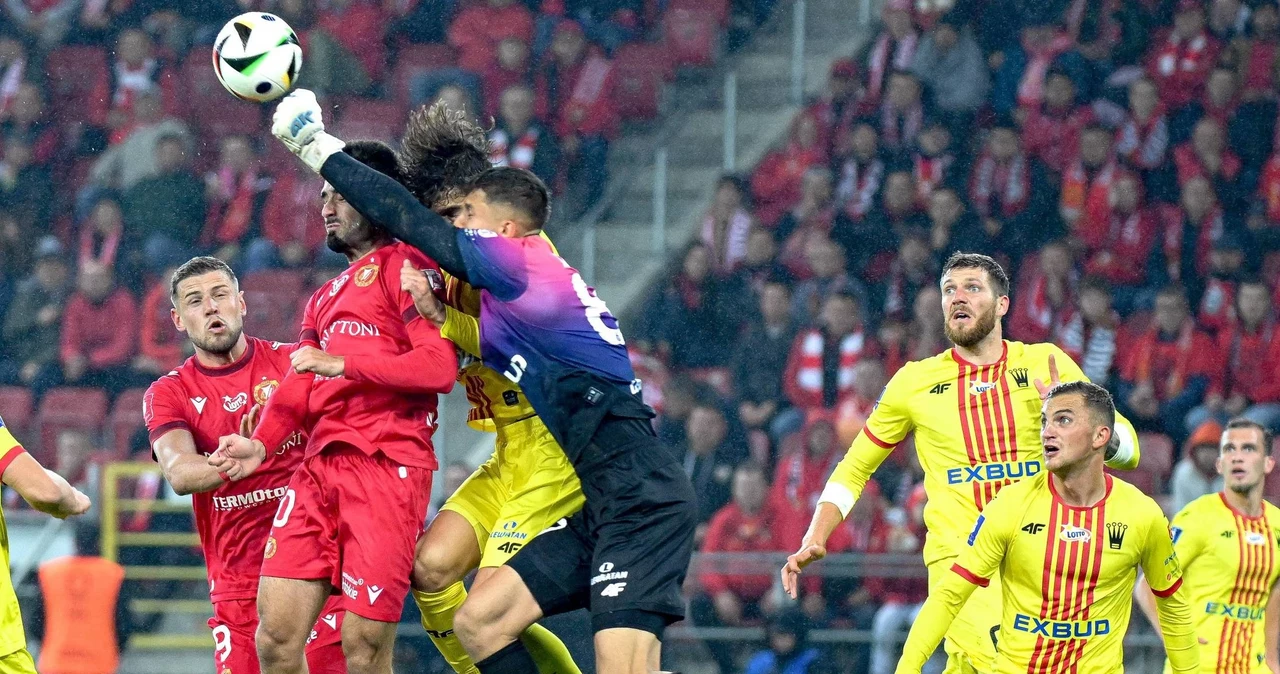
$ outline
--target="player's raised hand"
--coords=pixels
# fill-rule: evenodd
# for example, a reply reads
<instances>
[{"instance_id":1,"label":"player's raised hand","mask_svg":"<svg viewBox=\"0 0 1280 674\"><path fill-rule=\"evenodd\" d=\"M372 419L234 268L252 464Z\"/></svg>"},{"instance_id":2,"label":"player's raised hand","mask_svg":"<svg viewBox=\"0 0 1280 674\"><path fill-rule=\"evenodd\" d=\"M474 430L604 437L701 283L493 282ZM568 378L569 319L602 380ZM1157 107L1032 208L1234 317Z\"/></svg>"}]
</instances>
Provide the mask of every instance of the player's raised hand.
<instances>
[{"instance_id":1,"label":"player's raised hand","mask_svg":"<svg viewBox=\"0 0 1280 674\"><path fill-rule=\"evenodd\" d=\"M310 346L304 346L291 354L291 360L294 371L299 374L312 373L327 377L342 377L345 370L345 359L341 356L336 356Z\"/></svg>"},{"instance_id":2,"label":"player's raised hand","mask_svg":"<svg viewBox=\"0 0 1280 674\"><path fill-rule=\"evenodd\" d=\"M781 576L783 588L792 599L796 599L798 595L798 577L806 566L825 557L826 551L824 546L815 544L807 544L794 554L788 556L787 561L781 571Z\"/></svg>"},{"instance_id":3,"label":"player's raised hand","mask_svg":"<svg viewBox=\"0 0 1280 674\"><path fill-rule=\"evenodd\" d=\"M287 148L301 159L318 174L325 160L331 155L342 150L345 145L342 141L326 133L319 104L314 93L306 89L298 89L281 99L273 115L272 132Z\"/></svg>"},{"instance_id":4,"label":"player's raised hand","mask_svg":"<svg viewBox=\"0 0 1280 674\"><path fill-rule=\"evenodd\" d=\"M241 417L239 428L239 435L246 437L251 437L259 422L261 413L262 405L258 404L254 404L245 415Z\"/></svg>"},{"instance_id":5,"label":"player's raised hand","mask_svg":"<svg viewBox=\"0 0 1280 674\"><path fill-rule=\"evenodd\" d=\"M1050 377L1050 381L1047 385L1040 379L1035 379L1034 384L1042 400L1047 398L1050 390L1061 382L1060 375L1056 363L1055 356L1051 354L1048 359L1048 365Z\"/></svg>"}]
</instances>

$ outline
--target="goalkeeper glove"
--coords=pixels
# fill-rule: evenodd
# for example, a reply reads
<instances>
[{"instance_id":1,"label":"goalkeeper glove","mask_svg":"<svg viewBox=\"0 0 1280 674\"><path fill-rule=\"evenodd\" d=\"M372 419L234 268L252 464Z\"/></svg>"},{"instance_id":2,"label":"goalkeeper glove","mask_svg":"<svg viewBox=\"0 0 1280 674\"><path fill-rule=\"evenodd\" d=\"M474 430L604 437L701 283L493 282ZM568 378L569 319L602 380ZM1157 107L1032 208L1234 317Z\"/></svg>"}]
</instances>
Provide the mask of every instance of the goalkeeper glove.
<instances>
[{"instance_id":1,"label":"goalkeeper glove","mask_svg":"<svg viewBox=\"0 0 1280 674\"><path fill-rule=\"evenodd\" d=\"M292 152L317 174L329 156L343 150L345 142L325 132L321 109L313 92L305 89L298 89L288 95L279 103L273 116L272 133Z\"/></svg>"}]
</instances>

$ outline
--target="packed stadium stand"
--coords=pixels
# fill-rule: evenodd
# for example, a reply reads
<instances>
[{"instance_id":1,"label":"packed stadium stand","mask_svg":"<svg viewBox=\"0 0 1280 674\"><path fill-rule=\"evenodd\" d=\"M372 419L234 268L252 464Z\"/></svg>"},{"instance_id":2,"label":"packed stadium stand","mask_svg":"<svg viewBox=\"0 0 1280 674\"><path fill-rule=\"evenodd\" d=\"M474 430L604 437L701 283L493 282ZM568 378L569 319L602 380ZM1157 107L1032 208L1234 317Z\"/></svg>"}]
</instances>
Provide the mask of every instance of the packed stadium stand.
<instances>
[{"instance_id":1,"label":"packed stadium stand","mask_svg":"<svg viewBox=\"0 0 1280 674\"><path fill-rule=\"evenodd\" d=\"M690 224L661 274L633 274L631 245L648 239L651 139L682 137L664 130L692 113L673 93L697 92L715 124L726 63L746 79L757 59L753 39L788 47L791 4L764 0L124 0L7 0L0 25L0 416L41 461L108 504L93 514L103 525L103 551L137 567L125 597L139 613L131 650L208 649L207 631L165 637L184 614L203 616L203 580L185 503L170 498L154 472L142 419L141 390L192 353L171 322L167 272L194 254L216 254L239 272L253 335L288 342L309 292L346 266L323 246L315 178L268 134L270 107L235 101L217 84L207 46L224 21L242 11L272 11L297 28L307 60L300 85L317 91L335 135L394 140L413 107L443 99L489 126L492 161L531 169L553 188L568 261L581 265L584 231L602 232L596 286L635 296L622 311L637 373L647 381L660 435L682 458L699 494L699 550L687 587L690 619L671 630L669 655L687 671L769 673L780 659L808 658L803 671L892 672L897 646L924 598L922 473L909 441L892 454L829 547L842 555L806 580L800 602L785 601L776 582L781 559L797 546L828 476L901 365L946 350L937 280L941 263L953 251L983 251L1004 263L1015 288L1004 326L1010 340L1055 342L1110 391L1141 433L1142 463L1125 477L1173 511L1218 487L1212 462L1222 422L1242 414L1280 431L1280 109L1280 7L1272 0L889 0L861 27L846 3L810 1L808 32L840 36L807 100L793 106L777 77L740 93L755 152L748 170L720 174L717 160L689 160L671 174L672 202ZM413 615L401 630L406 671L444 671ZM586 625L567 622L572 649L586 645ZM1268 500L1280 498L1279 474L1267 482ZM684 149L707 158L707 136ZM1137 671L1158 671L1156 657L1137 661ZM22 501L6 491L4 509L19 512Z\"/></svg>"}]
</instances>

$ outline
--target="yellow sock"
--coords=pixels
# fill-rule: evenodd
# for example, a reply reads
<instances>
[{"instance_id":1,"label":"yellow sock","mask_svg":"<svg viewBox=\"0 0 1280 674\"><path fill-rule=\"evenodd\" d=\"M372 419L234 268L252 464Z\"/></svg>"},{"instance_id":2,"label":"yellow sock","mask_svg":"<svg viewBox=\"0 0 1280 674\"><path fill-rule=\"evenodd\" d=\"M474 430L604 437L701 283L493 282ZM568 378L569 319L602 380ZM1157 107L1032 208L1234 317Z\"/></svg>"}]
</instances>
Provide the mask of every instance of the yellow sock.
<instances>
[{"instance_id":1,"label":"yellow sock","mask_svg":"<svg viewBox=\"0 0 1280 674\"><path fill-rule=\"evenodd\" d=\"M413 590L412 595L421 612L421 621L424 628L440 653L449 665L459 674L480 674L453 631L455 613L465 600L467 594L463 583L459 581L440 592L430 593Z\"/></svg>"},{"instance_id":2,"label":"yellow sock","mask_svg":"<svg viewBox=\"0 0 1280 674\"><path fill-rule=\"evenodd\" d=\"M536 623L526 629L521 636L522 642L533 658L538 668L539 674L581 674L580 669L576 666L569 651L562 641L548 629Z\"/></svg>"}]
</instances>

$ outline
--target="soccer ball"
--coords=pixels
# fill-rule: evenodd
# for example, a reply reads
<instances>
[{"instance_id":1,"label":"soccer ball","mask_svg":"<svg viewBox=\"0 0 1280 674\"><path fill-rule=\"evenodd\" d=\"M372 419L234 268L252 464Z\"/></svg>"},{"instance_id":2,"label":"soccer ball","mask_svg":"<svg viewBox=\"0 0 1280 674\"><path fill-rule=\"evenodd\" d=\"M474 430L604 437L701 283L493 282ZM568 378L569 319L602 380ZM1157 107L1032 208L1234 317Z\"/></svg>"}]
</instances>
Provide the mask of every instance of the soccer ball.
<instances>
[{"instance_id":1,"label":"soccer ball","mask_svg":"<svg viewBox=\"0 0 1280 674\"><path fill-rule=\"evenodd\" d=\"M216 38L212 55L215 72L220 82L227 90L240 99L261 102L271 101L286 95L296 82L302 63L302 53L296 34L285 21L271 14L259 12L248 12L235 17L224 26Z\"/></svg>"}]
</instances>

